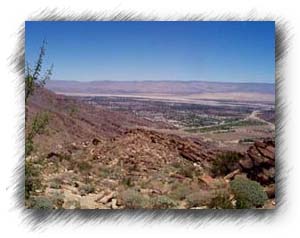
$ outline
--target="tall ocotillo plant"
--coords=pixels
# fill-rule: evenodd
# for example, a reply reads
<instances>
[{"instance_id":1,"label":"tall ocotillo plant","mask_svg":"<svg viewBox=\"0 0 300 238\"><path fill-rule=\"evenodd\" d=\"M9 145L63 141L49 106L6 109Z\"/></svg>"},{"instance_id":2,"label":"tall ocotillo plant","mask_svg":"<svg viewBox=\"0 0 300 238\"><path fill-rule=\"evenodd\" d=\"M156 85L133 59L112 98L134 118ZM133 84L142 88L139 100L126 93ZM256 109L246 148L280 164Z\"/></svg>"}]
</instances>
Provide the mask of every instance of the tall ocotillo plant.
<instances>
[{"instance_id":1,"label":"tall ocotillo plant","mask_svg":"<svg viewBox=\"0 0 300 238\"><path fill-rule=\"evenodd\" d=\"M52 75L53 65L48 69L45 72L43 76L41 76L43 60L45 55L46 47L46 41L43 41L35 67L32 69L27 62L26 64L25 73L25 126L27 127L28 110L27 106L28 98L33 94L36 87L44 87L46 81L50 79L51 75ZM33 119L30 131L26 133L25 144L25 156L29 156L33 148L33 139L35 135L41 133L46 125L48 124L48 115L44 113L37 113Z\"/></svg>"},{"instance_id":2,"label":"tall ocotillo plant","mask_svg":"<svg viewBox=\"0 0 300 238\"><path fill-rule=\"evenodd\" d=\"M31 69L28 63L26 63L25 74L25 105L30 95L32 95L36 86L40 86L42 87L45 85L46 81L50 79L51 75L52 75L53 65L48 69L45 72L44 76L41 76L43 60L45 55L46 49L46 41L44 40L40 49L40 51L37 62L36 63L34 69Z\"/></svg>"}]
</instances>

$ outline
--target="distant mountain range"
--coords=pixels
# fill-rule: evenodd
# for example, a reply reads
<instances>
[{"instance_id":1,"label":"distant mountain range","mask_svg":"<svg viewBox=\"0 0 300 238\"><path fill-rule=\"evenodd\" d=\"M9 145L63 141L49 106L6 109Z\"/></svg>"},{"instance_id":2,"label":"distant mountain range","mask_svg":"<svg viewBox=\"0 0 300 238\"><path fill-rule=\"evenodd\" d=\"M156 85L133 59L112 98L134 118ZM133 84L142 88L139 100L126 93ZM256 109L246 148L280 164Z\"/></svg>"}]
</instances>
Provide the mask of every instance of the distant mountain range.
<instances>
[{"instance_id":1,"label":"distant mountain range","mask_svg":"<svg viewBox=\"0 0 300 238\"><path fill-rule=\"evenodd\" d=\"M96 81L86 82L72 81L52 80L47 83L46 87L54 92L65 93L99 94L150 94L182 95L215 93L255 93L275 95L275 84L261 83L233 83L215 82L193 81Z\"/></svg>"}]
</instances>

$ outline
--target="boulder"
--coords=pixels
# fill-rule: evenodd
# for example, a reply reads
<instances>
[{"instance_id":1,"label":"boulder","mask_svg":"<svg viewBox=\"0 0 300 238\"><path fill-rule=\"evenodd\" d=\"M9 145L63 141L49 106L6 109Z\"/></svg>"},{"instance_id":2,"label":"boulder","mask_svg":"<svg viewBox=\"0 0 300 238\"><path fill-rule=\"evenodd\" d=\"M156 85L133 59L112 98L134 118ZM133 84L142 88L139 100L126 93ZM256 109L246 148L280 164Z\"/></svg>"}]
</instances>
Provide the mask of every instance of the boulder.
<instances>
[{"instance_id":1,"label":"boulder","mask_svg":"<svg viewBox=\"0 0 300 238\"><path fill-rule=\"evenodd\" d=\"M239 161L240 167L241 165L242 172L247 174L249 178L255 180L263 185L267 185L274 184L275 180L275 142L272 140L265 140L261 141L255 141L254 145L250 146L246 153L244 155L244 159Z\"/></svg>"},{"instance_id":2,"label":"boulder","mask_svg":"<svg viewBox=\"0 0 300 238\"><path fill-rule=\"evenodd\" d=\"M117 202L117 198L116 200L115 198L111 200L111 208L114 209L118 209Z\"/></svg>"},{"instance_id":3,"label":"boulder","mask_svg":"<svg viewBox=\"0 0 300 238\"><path fill-rule=\"evenodd\" d=\"M252 161L249 157L245 159L241 159L239 162L240 166L244 169L248 170L252 168L253 168L253 163Z\"/></svg>"},{"instance_id":4,"label":"boulder","mask_svg":"<svg viewBox=\"0 0 300 238\"><path fill-rule=\"evenodd\" d=\"M198 179L204 183L209 187L211 186L212 183L213 185L214 180L211 176L207 175L204 175L202 176Z\"/></svg>"},{"instance_id":5,"label":"boulder","mask_svg":"<svg viewBox=\"0 0 300 238\"><path fill-rule=\"evenodd\" d=\"M98 145L101 141L100 139L96 138L95 137L92 141L93 146L94 145Z\"/></svg>"},{"instance_id":6,"label":"boulder","mask_svg":"<svg viewBox=\"0 0 300 238\"><path fill-rule=\"evenodd\" d=\"M112 199L113 197L114 199L115 194L116 193L112 192L110 193L102 198L101 198L99 202L103 204L105 204L111 201Z\"/></svg>"},{"instance_id":7,"label":"boulder","mask_svg":"<svg viewBox=\"0 0 300 238\"><path fill-rule=\"evenodd\" d=\"M239 174L240 174L241 171L239 170L241 169L237 169L232 172L228 174L223 178L226 180L233 180L236 175Z\"/></svg>"},{"instance_id":8,"label":"boulder","mask_svg":"<svg viewBox=\"0 0 300 238\"><path fill-rule=\"evenodd\" d=\"M267 194L268 198L273 199L271 198L275 198L275 185L273 184L267 187L265 187L265 191Z\"/></svg>"}]
</instances>

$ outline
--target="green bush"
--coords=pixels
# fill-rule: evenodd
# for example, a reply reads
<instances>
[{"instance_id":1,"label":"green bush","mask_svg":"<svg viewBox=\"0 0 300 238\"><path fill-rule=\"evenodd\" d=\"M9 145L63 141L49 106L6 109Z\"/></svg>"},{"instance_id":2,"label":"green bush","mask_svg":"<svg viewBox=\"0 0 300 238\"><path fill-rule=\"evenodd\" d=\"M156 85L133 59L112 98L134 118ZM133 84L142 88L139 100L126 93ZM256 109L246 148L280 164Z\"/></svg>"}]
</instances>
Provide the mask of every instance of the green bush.
<instances>
[{"instance_id":1,"label":"green bush","mask_svg":"<svg viewBox=\"0 0 300 238\"><path fill-rule=\"evenodd\" d=\"M39 170L35 167L33 162L30 162L25 160L25 198L28 199L33 191L37 190L42 188L42 185L41 180L39 174Z\"/></svg>"},{"instance_id":2,"label":"green bush","mask_svg":"<svg viewBox=\"0 0 300 238\"><path fill-rule=\"evenodd\" d=\"M49 122L49 117L47 112L42 112L40 113L36 113L38 114L34 117L29 131L27 134L25 141L25 155L26 157L30 155L32 152L34 148L33 145L33 138L38 134L42 134L45 130L45 129Z\"/></svg>"},{"instance_id":3,"label":"green bush","mask_svg":"<svg viewBox=\"0 0 300 238\"><path fill-rule=\"evenodd\" d=\"M75 105L71 105L69 109L70 118L71 116L72 118L75 114L76 116L76 114L79 110Z\"/></svg>"},{"instance_id":4,"label":"green bush","mask_svg":"<svg viewBox=\"0 0 300 238\"><path fill-rule=\"evenodd\" d=\"M172 188L171 194L170 192L170 197L175 199L176 200L182 200L186 198L186 196L190 194L191 192L191 188L186 184L179 183L176 183L172 186L171 190Z\"/></svg>"},{"instance_id":5,"label":"green bush","mask_svg":"<svg viewBox=\"0 0 300 238\"><path fill-rule=\"evenodd\" d=\"M37 114L34 118L31 127L31 133L34 135L43 133L45 130L45 129L49 122L49 116L47 112L39 112L41 113L37 113Z\"/></svg>"},{"instance_id":6,"label":"green bush","mask_svg":"<svg viewBox=\"0 0 300 238\"><path fill-rule=\"evenodd\" d=\"M202 190L192 193L186 197L189 207L193 207L204 206L209 205L213 197L212 192L203 190Z\"/></svg>"},{"instance_id":7,"label":"green bush","mask_svg":"<svg viewBox=\"0 0 300 238\"><path fill-rule=\"evenodd\" d=\"M62 180L62 179L57 177L57 178L52 179L50 182L50 188L56 189L60 189L61 188Z\"/></svg>"},{"instance_id":8,"label":"green bush","mask_svg":"<svg viewBox=\"0 0 300 238\"><path fill-rule=\"evenodd\" d=\"M86 161L81 161L77 163L78 168L80 172L86 173L87 172L91 169L92 169L92 167L90 163Z\"/></svg>"},{"instance_id":9,"label":"green bush","mask_svg":"<svg viewBox=\"0 0 300 238\"><path fill-rule=\"evenodd\" d=\"M132 178L130 176L126 176L122 178L121 182L124 186L129 187L133 187L134 185Z\"/></svg>"},{"instance_id":10,"label":"green bush","mask_svg":"<svg viewBox=\"0 0 300 238\"><path fill-rule=\"evenodd\" d=\"M32 138L26 138L25 143L25 157L28 157L32 152L34 148L33 146L33 142Z\"/></svg>"},{"instance_id":11,"label":"green bush","mask_svg":"<svg viewBox=\"0 0 300 238\"><path fill-rule=\"evenodd\" d=\"M198 176L200 175L200 171L190 162L184 161L184 159L181 160L183 161L173 163L172 166L177 169L178 173L184 176L185 177L189 178L193 178L194 176Z\"/></svg>"},{"instance_id":12,"label":"green bush","mask_svg":"<svg viewBox=\"0 0 300 238\"><path fill-rule=\"evenodd\" d=\"M209 204L208 205L209 208L226 209L232 209L233 207L233 206L230 200L230 196L229 192L224 190L225 191L219 190L218 192L217 190L214 196L211 200Z\"/></svg>"},{"instance_id":13,"label":"green bush","mask_svg":"<svg viewBox=\"0 0 300 238\"><path fill-rule=\"evenodd\" d=\"M70 161L72 157L71 154L65 153L61 153L63 154L59 154L59 158L60 162L64 160L69 161Z\"/></svg>"},{"instance_id":14,"label":"green bush","mask_svg":"<svg viewBox=\"0 0 300 238\"><path fill-rule=\"evenodd\" d=\"M231 151L227 152L217 155L216 159L213 161L211 170L214 175L219 176L224 176L236 169L238 168L238 162L242 157L242 155L236 152L229 152Z\"/></svg>"},{"instance_id":15,"label":"green bush","mask_svg":"<svg viewBox=\"0 0 300 238\"><path fill-rule=\"evenodd\" d=\"M59 191L55 191L54 192L53 191L51 195L51 199L52 203L57 207L55 208L61 208L64 203L64 199L65 197L63 192Z\"/></svg>"},{"instance_id":16,"label":"green bush","mask_svg":"<svg viewBox=\"0 0 300 238\"><path fill-rule=\"evenodd\" d=\"M53 209L53 205L52 201L48 198L44 197L36 197L33 202L33 207L31 208L42 209Z\"/></svg>"},{"instance_id":17,"label":"green bush","mask_svg":"<svg viewBox=\"0 0 300 238\"><path fill-rule=\"evenodd\" d=\"M121 198L126 208L134 209L137 208L144 208L148 206L148 201L143 195L136 191L132 189L130 189L121 193Z\"/></svg>"},{"instance_id":18,"label":"green bush","mask_svg":"<svg viewBox=\"0 0 300 238\"><path fill-rule=\"evenodd\" d=\"M151 199L151 208L156 209L165 209L172 208L177 206L177 203L168 197L166 196L161 195L163 196L154 197L156 198Z\"/></svg>"},{"instance_id":19,"label":"green bush","mask_svg":"<svg viewBox=\"0 0 300 238\"><path fill-rule=\"evenodd\" d=\"M102 165L99 169L99 175L100 177L104 177L105 178L110 177L110 176L112 172L110 168L103 166Z\"/></svg>"},{"instance_id":20,"label":"green bush","mask_svg":"<svg viewBox=\"0 0 300 238\"><path fill-rule=\"evenodd\" d=\"M91 184L85 184L81 186L79 190L80 190L81 197L83 195L84 195L95 192L95 186Z\"/></svg>"},{"instance_id":21,"label":"green bush","mask_svg":"<svg viewBox=\"0 0 300 238\"><path fill-rule=\"evenodd\" d=\"M256 182L240 176L236 176L234 180L230 182L230 186L233 193L237 202L236 203L236 207L240 209L256 207L260 207L264 205L264 204L267 199L267 195L263 188L260 184Z\"/></svg>"}]
</instances>

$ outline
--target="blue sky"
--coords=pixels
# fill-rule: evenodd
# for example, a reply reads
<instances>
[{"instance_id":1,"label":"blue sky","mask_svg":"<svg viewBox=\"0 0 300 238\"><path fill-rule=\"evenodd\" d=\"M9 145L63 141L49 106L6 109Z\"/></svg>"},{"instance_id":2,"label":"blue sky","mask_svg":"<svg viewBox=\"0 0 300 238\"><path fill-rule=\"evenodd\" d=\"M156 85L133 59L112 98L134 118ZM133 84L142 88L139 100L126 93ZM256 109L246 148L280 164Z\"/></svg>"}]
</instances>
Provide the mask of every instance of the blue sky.
<instances>
[{"instance_id":1,"label":"blue sky","mask_svg":"<svg viewBox=\"0 0 300 238\"><path fill-rule=\"evenodd\" d=\"M95 81L100 80L182 80L187 81L192 80L230 82L257 82L274 83L275 79L275 22L270 22L39 22L26 22L25 29L25 60L32 65L35 63L43 39L48 40L45 61L45 67L54 64L54 71L53 80Z\"/></svg>"}]
</instances>

